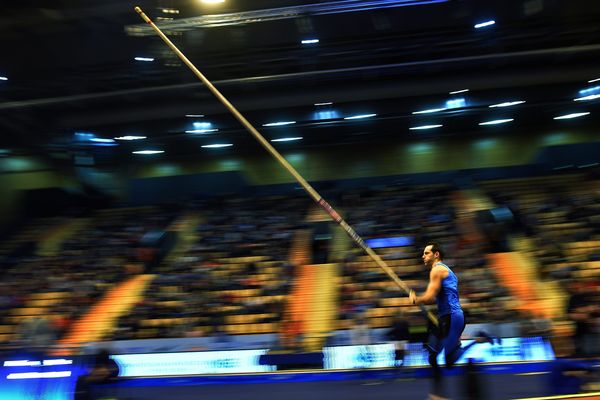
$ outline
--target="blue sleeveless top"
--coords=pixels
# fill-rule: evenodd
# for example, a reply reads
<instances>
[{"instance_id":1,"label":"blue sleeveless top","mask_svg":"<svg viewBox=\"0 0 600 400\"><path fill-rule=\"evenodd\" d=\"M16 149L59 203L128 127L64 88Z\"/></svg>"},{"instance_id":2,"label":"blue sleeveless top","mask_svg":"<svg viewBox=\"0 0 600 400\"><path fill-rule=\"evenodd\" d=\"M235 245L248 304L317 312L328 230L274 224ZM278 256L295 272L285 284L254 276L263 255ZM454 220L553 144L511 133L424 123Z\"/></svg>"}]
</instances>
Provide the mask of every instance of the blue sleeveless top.
<instances>
[{"instance_id":1,"label":"blue sleeveless top","mask_svg":"<svg viewBox=\"0 0 600 400\"><path fill-rule=\"evenodd\" d=\"M448 266L440 262L435 265L441 265L447 269L449 274L446 278L442 280L442 286L436 298L438 310L438 315L442 316L458 312L463 312L460 303L458 289L458 278Z\"/></svg>"}]
</instances>

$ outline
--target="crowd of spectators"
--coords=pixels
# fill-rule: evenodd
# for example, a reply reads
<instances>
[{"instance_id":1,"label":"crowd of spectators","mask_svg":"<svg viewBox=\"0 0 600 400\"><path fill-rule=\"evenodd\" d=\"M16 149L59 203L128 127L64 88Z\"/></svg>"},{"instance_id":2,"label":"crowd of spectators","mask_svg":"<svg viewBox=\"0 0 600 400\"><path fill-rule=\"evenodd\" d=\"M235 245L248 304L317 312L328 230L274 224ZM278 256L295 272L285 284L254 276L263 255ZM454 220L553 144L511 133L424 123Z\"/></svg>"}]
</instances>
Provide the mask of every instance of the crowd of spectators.
<instances>
[{"instance_id":1,"label":"crowd of spectators","mask_svg":"<svg viewBox=\"0 0 600 400\"><path fill-rule=\"evenodd\" d=\"M284 313L285 301L290 290L294 273L294 266L288 261L291 243L295 232L303 227L303 222L309 202L305 197L277 196L279 197L214 199L196 202L195 208L201 216L201 221L195 230L195 240L189 251L172 262L163 264L157 268L158 276L154 279L143 300L136 307L136 312L121 319L112 339L128 339L154 337L192 337L233 333L264 333L276 331Z\"/></svg>"},{"instance_id":2,"label":"crowd of spectators","mask_svg":"<svg viewBox=\"0 0 600 400\"><path fill-rule=\"evenodd\" d=\"M35 242L28 251L2 259L2 281L0 295L0 325L5 333L1 337L4 344L39 346L60 338L74 321L85 313L101 296L106 290L141 269L130 267L141 264L136 255L139 238L149 229L165 228L176 215L176 211L168 208L153 207L144 209L119 209L101 210L90 216L82 228L63 242L59 252L53 255L40 255Z\"/></svg>"},{"instance_id":3,"label":"crowd of spectators","mask_svg":"<svg viewBox=\"0 0 600 400\"><path fill-rule=\"evenodd\" d=\"M153 266L150 272L156 275L134 312L122 317L108 339L163 338L277 332L286 312L286 304L296 269L289 259L295 233L310 227L305 220L311 202L303 194L295 196L215 198L197 201L190 205L97 212L87 226L65 241L59 255L41 256L33 252L5 261L0 289L0 325L16 327L3 339L25 337L31 332L47 331L51 340L58 337L111 287L133 274L144 272L139 249L139 241L148 231L164 231L186 208L200 215L191 246L177 257ZM401 278L417 291L424 291L429 275L421 260L422 245L431 240L441 242L447 251L445 261L459 275L461 300L469 323L496 323L522 321L523 332L548 333L552 327L530 315L515 316L514 298L499 283L485 256L490 249L488 242L466 240L465 227L460 225L452 186L408 187L401 184L338 193L339 206L346 219L363 239L405 238L405 244L377 250ZM540 264L540 276L545 279L563 279L571 298L567 314L574 323L576 336L582 338L578 345L582 350L588 347L589 335L600 334L600 311L597 304L599 274L589 273L600 258L600 219L600 192L596 181L585 180L559 186L550 178L545 185L485 186L486 193L496 206L511 210L513 217L509 230L529 236L535 245L535 255ZM350 328L356 320L371 327L390 326L400 307L410 319L419 312L369 258L356 249L342 254L338 329ZM49 301L32 296L44 293L63 293ZM37 300L44 308L31 305Z\"/></svg>"},{"instance_id":4,"label":"crowd of spectators","mask_svg":"<svg viewBox=\"0 0 600 400\"><path fill-rule=\"evenodd\" d=\"M529 238L533 244L532 252L538 267L539 276L541 280L558 282L568 296L568 301L565 305L565 311L571 323L576 355L600 354L600 179L594 175L568 173L563 175L512 182L501 182L487 187L487 194L497 203L509 208L514 216L514 223L511 227L513 232L522 234Z\"/></svg>"}]
</instances>

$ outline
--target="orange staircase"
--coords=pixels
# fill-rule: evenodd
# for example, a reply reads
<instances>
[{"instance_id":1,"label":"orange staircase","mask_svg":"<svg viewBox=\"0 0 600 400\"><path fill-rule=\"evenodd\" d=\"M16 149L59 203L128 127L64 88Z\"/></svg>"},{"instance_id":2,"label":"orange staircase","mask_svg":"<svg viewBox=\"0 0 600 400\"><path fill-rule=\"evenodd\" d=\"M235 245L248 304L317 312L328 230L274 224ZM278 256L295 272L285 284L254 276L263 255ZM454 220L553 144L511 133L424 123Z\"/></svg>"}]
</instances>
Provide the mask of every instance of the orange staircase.
<instances>
[{"instance_id":1,"label":"orange staircase","mask_svg":"<svg viewBox=\"0 0 600 400\"><path fill-rule=\"evenodd\" d=\"M555 319L565 318L568 304L568 296L557 281L553 279L547 280L541 279L539 272L541 268L539 261L534 255L536 247L531 239L523 236L513 236L510 241L511 243L511 249L518 251L517 261L519 262L519 268L527 277L530 284L534 286L540 306L544 311L545 315L551 316Z\"/></svg>"},{"instance_id":2,"label":"orange staircase","mask_svg":"<svg viewBox=\"0 0 600 400\"><path fill-rule=\"evenodd\" d=\"M333 263L310 266L314 268L314 276L311 276L312 281L308 301L309 307L305 314L305 318L306 322L304 328L305 336L304 344L308 351L317 351L321 349L325 340L328 335L334 328L334 322L337 318L338 304L337 300L339 296L338 290L339 286L339 269L338 264Z\"/></svg>"},{"instance_id":3,"label":"orange staircase","mask_svg":"<svg viewBox=\"0 0 600 400\"><path fill-rule=\"evenodd\" d=\"M517 306L519 310L526 311L536 316L541 316L548 317L546 308L541 303L535 287L535 282L529 274L527 269L520 267L520 258L521 256L519 252L507 252L503 253L492 253L487 255L488 263L493 269L502 285L508 288L512 295L516 298L518 302Z\"/></svg>"},{"instance_id":4,"label":"orange staircase","mask_svg":"<svg viewBox=\"0 0 600 400\"><path fill-rule=\"evenodd\" d=\"M324 339L332 327L333 321L336 316L337 306L336 302L337 296L338 265L334 263L317 265L310 264L312 256L310 243L311 239L311 230L297 232L291 247L289 259L296 267L294 285L287 305L286 314L282 328L282 333L285 347L302 347L302 350L308 350L315 351L321 348ZM341 228L334 230L336 239L336 249L331 254L332 258L340 258L341 250L347 248L349 240ZM329 221L330 217L318 206L314 206L307 213L306 221L311 222ZM303 335L301 343L300 335Z\"/></svg>"},{"instance_id":5,"label":"orange staircase","mask_svg":"<svg viewBox=\"0 0 600 400\"><path fill-rule=\"evenodd\" d=\"M287 307L285 314L284 322L282 326L283 344L288 349L302 346L299 336L305 332L307 325L309 313L312 290L316 279L316 270L314 265L301 265L296 268L296 278Z\"/></svg>"},{"instance_id":6,"label":"orange staircase","mask_svg":"<svg viewBox=\"0 0 600 400\"><path fill-rule=\"evenodd\" d=\"M290 253L288 258L291 263L297 266L304 265L310 263L311 256L311 246L310 248L311 232L308 230L303 230L296 233L293 242L291 246Z\"/></svg>"},{"instance_id":7,"label":"orange staircase","mask_svg":"<svg viewBox=\"0 0 600 400\"><path fill-rule=\"evenodd\" d=\"M313 272L307 264L310 262L311 256L310 242L311 234L309 230L303 230L297 232L292 243L288 259L292 264L296 266L293 279L293 286L286 306L285 315L281 327L281 331L284 347L289 348L295 347L301 345L299 338L304 331L306 311L309 307L307 302L314 278L311 276Z\"/></svg>"},{"instance_id":8,"label":"orange staircase","mask_svg":"<svg viewBox=\"0 0 600 400\"><path fill-rule=\"evenodd\" d=\"M76 348L87 342L92 342L102 340L113 328L119 317L128 313L143 296L145 290L155 276L146 274L144 275L137 275L111 289L106 295L91 308L89 312L73 324L70 330L58 343L59 348L68 349Z\"/></svg>"}]
</instances>

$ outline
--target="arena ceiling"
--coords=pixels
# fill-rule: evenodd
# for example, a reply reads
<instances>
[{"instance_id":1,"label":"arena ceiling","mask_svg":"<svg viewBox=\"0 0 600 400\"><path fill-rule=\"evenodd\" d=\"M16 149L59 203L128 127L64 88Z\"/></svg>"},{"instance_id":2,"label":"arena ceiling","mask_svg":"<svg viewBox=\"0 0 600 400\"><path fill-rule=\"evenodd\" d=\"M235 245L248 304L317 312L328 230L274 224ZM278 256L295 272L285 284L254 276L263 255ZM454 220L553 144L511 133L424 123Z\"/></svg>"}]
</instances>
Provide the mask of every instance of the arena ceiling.
<instances>
[{"instance_id":1,"label":"arena ceiling","mask_svg":"<svg viewBox=\"0 0 600 400\"><path fill-rule=\"evenodd\" d=\"M134 159L131 151L147 149L161 150L170 156L190 156L219 152L262 151L256 142L150 29L132 9L138 4L168 34L182 51L268 139L303 138L299 140L274 143L279 150L354 143L389 142L454 135L513 134L542 129L594 129L600 119L600 73L600 3L596 0L374 0L314 1L230 0L212 6L197 0L89 0L19 1L5 7L0 17L0 148L4 153L35 153L72 154L77 151L102 152L117 161ZM590 113L578 118L554 120L572 113ZM213 144L233 144L220 150L201 147ZM144 136L142 140L111 140L126 136ZM496 23L479 29L474 25L492 20ZM495 120L510 120L503 124L479 125ZM513 106L489 107L508 102ZM316 38L318 43L301 43ZM140 62L136 57L154 60Z\"/></svg>"}]
</instances>

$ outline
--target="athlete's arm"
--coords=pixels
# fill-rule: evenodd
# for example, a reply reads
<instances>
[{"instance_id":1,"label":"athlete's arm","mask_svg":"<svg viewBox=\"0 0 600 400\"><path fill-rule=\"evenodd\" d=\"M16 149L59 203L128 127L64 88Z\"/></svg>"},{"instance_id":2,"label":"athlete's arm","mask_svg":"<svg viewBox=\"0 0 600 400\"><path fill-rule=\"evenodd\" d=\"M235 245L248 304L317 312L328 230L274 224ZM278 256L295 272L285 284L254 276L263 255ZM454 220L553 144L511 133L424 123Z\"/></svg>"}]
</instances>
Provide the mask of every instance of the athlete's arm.
<instances>
[{"instance_id":1,"label":"athlete's arm","mask_svg":"<svg viewBox=\"0 0 600 400\"><path fill-rule=\"evenodd\" d=\"M447 271L444 267L440 266L434 266L430 272L430 278L428 286L425 293L421 296L414 296L414 299L411 295L414 304L430 304L434 303L439 292L441 288L441 283L445 277Z\"/></svg>"}]
</instances>

